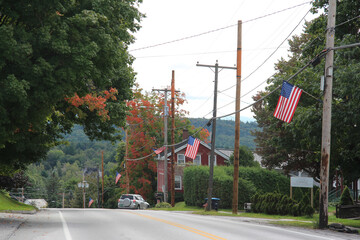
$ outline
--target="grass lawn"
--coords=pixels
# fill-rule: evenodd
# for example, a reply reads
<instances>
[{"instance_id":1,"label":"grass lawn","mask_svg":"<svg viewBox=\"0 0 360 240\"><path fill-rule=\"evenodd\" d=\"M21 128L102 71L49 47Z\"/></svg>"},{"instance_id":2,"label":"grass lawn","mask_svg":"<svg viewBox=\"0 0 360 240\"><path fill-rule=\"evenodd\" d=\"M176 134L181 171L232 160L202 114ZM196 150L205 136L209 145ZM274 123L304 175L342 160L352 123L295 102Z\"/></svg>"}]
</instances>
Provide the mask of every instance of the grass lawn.
<instances>
[{"instance_id":1,"label":"grass lawn","mask_svg":"<svg viewBox=\"0 0 360 240\"><path fill-rule=\"evenodd\" d=\"M319 219L319 214L314 214L313 217L308 217L304 216L298 217L291 216L271 215L259 213L248 213L241 211L236 215L232 214L232 209L219 209L219 211L214 211L206 212L203 208L190 206L186 206L184 202L179 202L172 208L152 208L152 210L180 211L191 211L195 214L205 215L226 216L255 218L272 219L271 223L281 225L302 227L309 228L317 228L318 223ZM360 220L356 220L344 219L336 218L335 214L336 210L335 207L329 207L329 214L328 223L340 223L347 226L358 228L360 228Z\"/></svg>"},{"instance_id":2,"label":"grass lawn","mask_svg":"<svg viewBox=\"0 0 360 240\"><path fill-rule=\"evenodd\" d=\"M2 191L0 191L0 212L13 211L31 211L36 209L36 208L30 205L24 204L14 200L10 198L7 194Z\"/></svg>"}]
</instances>

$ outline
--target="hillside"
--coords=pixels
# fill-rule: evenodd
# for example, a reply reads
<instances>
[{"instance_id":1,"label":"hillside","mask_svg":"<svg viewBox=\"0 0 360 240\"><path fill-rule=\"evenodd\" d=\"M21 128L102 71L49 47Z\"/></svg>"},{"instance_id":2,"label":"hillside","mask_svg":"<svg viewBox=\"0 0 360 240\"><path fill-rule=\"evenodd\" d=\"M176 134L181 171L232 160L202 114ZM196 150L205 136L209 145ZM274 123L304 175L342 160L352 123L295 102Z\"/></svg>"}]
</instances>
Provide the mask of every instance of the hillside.
<instances>
[{"instance_id":1,"label":"hillside","mask_svg":"<svg viewBox=\"0 0 360 240\"><path fill-rule=\"evenodd\" d=\"M216 148L230 149L234 149L235 127L235 122L231 120L217 120L216 125L216 138L215 142ZM248 147L253 150L256 146L254 142L255 137L251 135L251 131L259 130L256 122L241 122L240 127L240 144ZM190 118L191 123L196 127L201 127L205 125L208 121L208 119L200 118ZM205 128L211 133L212 126L210 126Z\"/></svg>"},{"instance_id":2,"label":"hillside","mask_svg":"<svg viewBox=\"0 0 360 240\"><path fill-rule=\"evenodd\" d=\"M223 120L219 119L221 120L217 120L216 126L216 147L226 149L234 149L235 126L235 122L231 120ZM74 126L72 134L66 135L64 139L72 143L76 143L77 147L83 148L84 145L89 146L89 144L97 148L101 146L108 145L104 142L91 142L84 133L81 126ZM255 130L259 130L256 122L241 122L240 127L240 144L247 146L251 149L255 149L254 136L250 133ZM189 118L191 124L197 128L202 127L208 122L208 119L202 118ZM212 126L205 127L211 134ZM114 148L110 147L112 149Z\"/></svg>"},{"instance_id":3,"label":"hillside","mask_svg":"<svg viewBox=\"0 0 360 240\"><path fill-rule=\"evenodd\" d=\"M4 192L0 191L0 211L31 211L36 209L33 206L24 204L16 201L7 196L6 195Z\"/></svg>"}]
</instances>

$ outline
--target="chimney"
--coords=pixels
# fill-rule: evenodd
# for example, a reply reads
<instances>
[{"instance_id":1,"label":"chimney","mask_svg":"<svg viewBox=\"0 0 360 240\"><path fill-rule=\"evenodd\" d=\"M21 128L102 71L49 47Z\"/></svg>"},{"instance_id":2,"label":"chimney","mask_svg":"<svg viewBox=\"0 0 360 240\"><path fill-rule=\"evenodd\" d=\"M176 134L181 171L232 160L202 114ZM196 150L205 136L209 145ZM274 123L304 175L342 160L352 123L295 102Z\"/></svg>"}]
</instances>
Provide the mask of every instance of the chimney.
<instances>
[{"instance_id":1,"label":"chimney","mask_svg":"<svg viewBox=\"0 0 360 240\"><path fill-rule=\"evenodd\" d=\"M184 128L183 131L183 137L182 138L183 140L188 139L189 135L189 134L188 130Z\"/></svg>"}]
</instances>

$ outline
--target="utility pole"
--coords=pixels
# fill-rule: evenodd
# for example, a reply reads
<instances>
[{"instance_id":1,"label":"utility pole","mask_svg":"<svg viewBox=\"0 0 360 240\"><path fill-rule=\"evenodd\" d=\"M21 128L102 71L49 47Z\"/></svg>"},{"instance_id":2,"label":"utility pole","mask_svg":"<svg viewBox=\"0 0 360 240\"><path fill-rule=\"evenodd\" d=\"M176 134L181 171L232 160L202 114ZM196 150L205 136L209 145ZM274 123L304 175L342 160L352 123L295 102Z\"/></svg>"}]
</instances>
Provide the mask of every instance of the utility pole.
<instances>
[{"instance_id":1,"label":"utility pole","mask_svg":"<svg viewBox=\"0 0 360 240\"><path fill-rule=\"evenodd\" d=\"M97 189L98 193L97 202L97 207L100 208L100 194L99 183L99 179L100 171L99 173L99 168L97 165L96 169L97 173Z\"/></svg>"},{"instance_id":2,"label":"utility pole","mask_svg":"<svg viewBox=\"0 0 360 240\"><path fill-rule=\"evenodd\" d=\"M171 114L172 120L171 139L171 145L172 143L171 152L171 206L174 207L175 205L175 171L174 167L175 163L175 132L174 134L175 128L175 72L173 69L172 73L171 90Z\"/></svg>"},{"instance_id":3,"label":"utility pole","mask_svg":"<svg viewBox=\"0 0 360 240\"><path fill-rule=\"evenodd\" d=\"M233 194L232 211L233 215L238 213L238 190L239 168L239 156L240 134L240 106L241 84L241 61L242 39L242 21L238 21L238 30L237 53L237 65L236 82L237 80L236 87L236 101L235 112L236 110L235 119L235 134L234 157L234 165L233 186Z\"/></svg>"},{"instance_id":4,"label":"utility pole","mask_svg":"<svg viewBox=\"0 0 360 240\"><path fill-rule=\"evenodd\" d=\"M217 60L215 65L204 65L197 63L196 66L203 67L215 68L215 72L214 91L214 98L213 113L212 124L211 145L210 168L209 173L208 196L206 211L210 211L211 209L212 194L213 186L213 176L214 162L215 154L214 156L215 148L215 144L216 126L217 106L217 96L218 76L219 68L226 69L236 69L236 67L229 67L219 66Z\"/></svg>"},{"instance_id":5,"label":"utility pole","mask_svg":"<svg viewBox=\"0 0 360 240\"><path fill-rule=\"evenodd\" d=\"M104 206L104 164L103 151L101 152L102 154L102 209ZM85 203L84 201L84 205L85 207Z\"/></svg>"},{"instance_id":6,"label":"utility pole","mask_svg":"<svg viewBox=\"0 0 360 240\"><path fill-rule=\"evenodd\" d=\"M63 190L62 197L62 208L66 207L65 206L65 193Z\"/></svg>"},{"instance_id":7,"label":"utility pole","mask_svg":"<svg viewBox=\"0 0 360 240\"><path fill-rule=\"evenodd\" d=\"M125 147L125 172L126 188L126 193L129 194L129 181L128 164L128 143L129 145L128 136L128 124L125 129L126 146Z\"/></svg>"},{"instance_id":8,"label":"utility pole","mask_svg":"<svg viewBox=\"0 0 360 240\"><path fill-rule=\"evenodd\" d=\"M165 146L164 153L164 183L165 187L164 192L164 202L167 202L168 198L167 199L168 189L168 164L167 160L168 140L167 131L168 133L168 124L167 119L168 115L167 98L168 88L164 88L166 89L153 89L153 91L164 91L164 148Z\"/></svg>"},{"instance_id":9,"label":"utility pole","mask_svg":"<svg viewBox=\"0 0 360 240\"><path fill-rule=\"evenodd\" d=\"M83 187L83 207L85 210L85 176L86 168L83 172L83 183L82 181Z\"/></svg>"},{"instance_id":10,"label":"utility pole","mask_svg":"<svg viewBox=\"0 0 360 240\"><path fill-rule=\"evenodd\" d=\"M336 8L336 0L329 0L328 19L326 35L326 49L331 49L326 55L325 66L325 84L324 91L323 108L322 131L321 157L320 174L320 190L319 223L319 228L322 229L327 228L328 224L328 191L329 173L330 157L331 135L331 118L332 92L333 72L334 50L331 50L334 46L335 30Z\"/></svg>"}]
</instances>

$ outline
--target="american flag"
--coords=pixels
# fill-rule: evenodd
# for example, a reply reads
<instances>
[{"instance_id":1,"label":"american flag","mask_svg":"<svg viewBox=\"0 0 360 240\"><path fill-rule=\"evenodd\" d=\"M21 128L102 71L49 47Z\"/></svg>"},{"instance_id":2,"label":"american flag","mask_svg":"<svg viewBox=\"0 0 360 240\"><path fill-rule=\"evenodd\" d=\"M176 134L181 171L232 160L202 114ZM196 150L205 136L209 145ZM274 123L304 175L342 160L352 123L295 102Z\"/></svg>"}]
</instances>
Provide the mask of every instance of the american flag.
<instances>
[{"instance_id":1,"label":"american flag","mask_svg":"<svg viewBox=\"0 0 360 240\"><path fill-rule=\"evenodd\" d=\"M94 201L90 196L89 201L88 207L92 206L91 205Z\"/></svg>"},{"instance_id":2,"label":"american flag","mask_svg":"<svg viewBox=\"0 0 360 240\"><path fill-rule=\"evenodd\" d=\"M155 154L159 154L163 151L165 150L165 146L162 147L157 149L153 149L155 153Z\"/></svg>"},{"instance_id":3,"label":"american flag","mask_svg":"<svg viewBox=\"0 0 360 240\"><path fill-rule=\"evenodd\" d=\"M188 140L187 148L186 149L185 156L191 158L191 159L195 159L200 144L200 140L191 136L190 136Z\"/></svg>"},{"instance_id":4,"label":"american flag","mask_svg":"<svg viewBox=\"0 0 360 240\"><path fill-rule=\"evenodd\" d=\"M274 113L274 117L278 118L279 119L288 123L290 123L294 114L296 108L303 90L297 87L292 85L285 81L283 81L283 83L280 97L279 98L277 106Z\"/></svg>"},{"instance_id":5,"label":"american flag","mask_svg":"<svg viewBox=\"0 0 360 240\"><path fill-rule=\"evenodd\" d=\"M121 174L116 171L116 176L115 183L116 185L119 180L121 176Z\"/></svg>"}]
</instances>

